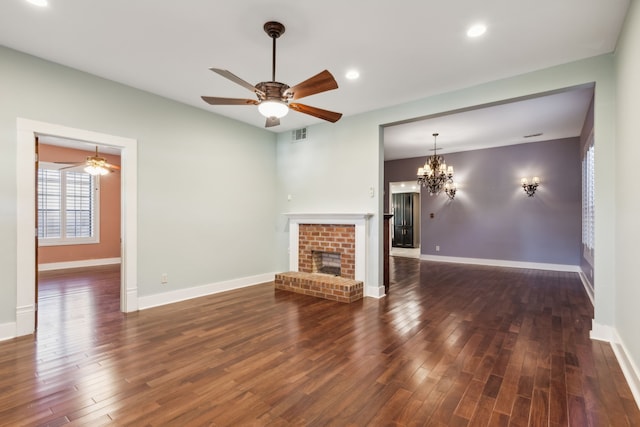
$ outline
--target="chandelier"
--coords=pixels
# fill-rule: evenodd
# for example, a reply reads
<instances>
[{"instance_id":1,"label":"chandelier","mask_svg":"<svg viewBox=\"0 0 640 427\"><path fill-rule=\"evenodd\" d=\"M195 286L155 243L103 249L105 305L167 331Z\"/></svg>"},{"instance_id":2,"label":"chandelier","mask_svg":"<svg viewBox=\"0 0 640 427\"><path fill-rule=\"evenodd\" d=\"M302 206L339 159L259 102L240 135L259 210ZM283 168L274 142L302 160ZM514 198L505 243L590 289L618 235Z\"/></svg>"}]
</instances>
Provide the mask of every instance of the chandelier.
<instances>
[{"instance_id":1,"label":"chandelier","mask_svg":"<svg viewBox=\"0 0 640 427\"><path fill-rule=\"evenodd\" d=\"M438 133L433 133L434 141L434 154L428 158L424 166L419 168L417 174L418 183L428 190L430 195L438 194L444 190L451 200L455 197L456 189L453 179L453 166L447 166L442 156L437 155L436 140Z\"/></svg>"}]
</instances>

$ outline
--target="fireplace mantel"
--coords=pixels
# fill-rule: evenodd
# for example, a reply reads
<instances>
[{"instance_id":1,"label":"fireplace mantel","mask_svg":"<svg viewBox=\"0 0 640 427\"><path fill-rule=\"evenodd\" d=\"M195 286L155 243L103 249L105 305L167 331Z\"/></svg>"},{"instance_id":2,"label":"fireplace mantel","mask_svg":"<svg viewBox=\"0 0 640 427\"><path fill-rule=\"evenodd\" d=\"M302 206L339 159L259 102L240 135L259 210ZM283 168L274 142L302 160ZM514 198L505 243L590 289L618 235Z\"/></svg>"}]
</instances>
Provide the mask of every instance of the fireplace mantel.
<instances>
[{"instance_id":1,"label":"fireplace mantel","mask_svg":"<svg viewBox=\"0 0 640 427\"><path fill-rule=\"evenodd\" d=\"M299 223L317 223L321 224L330 223L337 223L334 221L340 221L339 224L355 224L355 221L362 220L366 220L372 216L372 213L285 213L284 215L288 217L292 221Z\"/></svg>"},{"instance_id":2,"label":"fireplace mantel","mask_svg":"<svg viewBox=\"0 0 640 427\"><path fill-rule=\"evenodd\" d=\"M368 258L367 251L368 244L367 239L369 233L368 226L369 228L368 220L374 215L370 213L287 213L283 214L289 219L289 255L290 265L289 267L291 271L299 271L299 233L301 224L353 225L355 229L355 280L363 281L366 297L367 281L366 279Z\"/></svg>"}]
</instances>

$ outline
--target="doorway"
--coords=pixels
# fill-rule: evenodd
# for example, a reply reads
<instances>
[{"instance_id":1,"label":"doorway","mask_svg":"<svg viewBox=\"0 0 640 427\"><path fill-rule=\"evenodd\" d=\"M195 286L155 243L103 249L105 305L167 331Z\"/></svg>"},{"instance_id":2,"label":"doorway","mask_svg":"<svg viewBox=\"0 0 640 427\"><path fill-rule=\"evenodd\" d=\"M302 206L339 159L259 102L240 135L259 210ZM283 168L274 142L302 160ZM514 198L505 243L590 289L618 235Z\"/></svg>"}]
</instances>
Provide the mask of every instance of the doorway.
<instances>
[{"instance_id":1,"label":"doorway","mask_svg":"<svg viewBox=\"0 0 640 427\"><path fill-rule=\"evenodd\" d=\"M37 306L36 329L41 330L42 318L51 319L46 325L56 324L69 316L90 317L96 315L103 315L106 307L119 311L120 289L119 281L89 281L81 278L93 270L102 270L108 265L112 271L119 272L121 259L121 189L120 148L94 145L85 141L78 141L43 135L37 135L38 166L36 183L38 244L36 248L37 278L36 294ZM106 283L111 289L107 295L117 294L116 304L110 303L104 306L99 313L96 309L84 310L90 305L83 303L67 303L72 300L79 302L81 295L87 295L86 301L97 302L102 295L98 290L105 291ZM89 166L98 167L93 174L87 172ZM66 312L56 314L60 309Z\"/></svg>"},{"instance_id":2,"label":"doorway","mask_svg":"<svg viewBox=\"0 0 640 427\"><path fill-rule=\"evenodd\" d=\"M389 188L391 212L393 216L390 220L390 240L391 244L390 255L416 258L420 258L420 188L414 181L408 182L393 182L389 183Z\"/></svg>"},{"instance_id":3,"label":"doorway","mask_svg":"<svg viewBox=\"0 0 640 427\"><path fill-rule=\"evenodd\" d=\"M120 311L129 312L138 310L137 283L137 140L53 124L17 118L17 165L16 174L18 199L17 208L17 287L16 310L16 336L28 335L35 331L36 294L35 290L36 276L36 254L34 248L34 225L36 221L34 157L36 135L45 135L79 141L85 141L95 145L114 147L121 150L122 173L121 178L121 264Z\"/></svg>"}]
</instances>

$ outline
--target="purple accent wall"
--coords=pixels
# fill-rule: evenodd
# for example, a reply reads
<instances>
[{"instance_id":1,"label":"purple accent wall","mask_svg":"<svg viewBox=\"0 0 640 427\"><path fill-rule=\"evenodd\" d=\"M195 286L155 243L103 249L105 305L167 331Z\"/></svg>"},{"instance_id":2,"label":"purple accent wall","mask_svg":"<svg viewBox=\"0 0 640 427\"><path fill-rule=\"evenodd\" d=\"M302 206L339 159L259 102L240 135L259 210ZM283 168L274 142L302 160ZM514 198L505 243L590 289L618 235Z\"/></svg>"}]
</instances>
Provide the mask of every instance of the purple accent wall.
<instances>
[{"instance_id":1,"label":"purple accent wall","mask_svg":"<svg viewBox=\"0 0 640 427\"><path fill-rule=\"evenodd\" d=\"M445 195L431 196L424 192L421 197L421 254L570 265L580 265L581 253L581 184L580 141L578 137L565 139L454 153L444 155L447 164L454 167L458 192L454 201L449 201ZM425 163L423 157L385 162L385 189L388 194L388 182L413 180L418 167ZM521 177L531 178L539 175L541 183L534 197L527 197L520 184ZM385 211L388 197L385 193Z\"/></svg>"}]
</instances>

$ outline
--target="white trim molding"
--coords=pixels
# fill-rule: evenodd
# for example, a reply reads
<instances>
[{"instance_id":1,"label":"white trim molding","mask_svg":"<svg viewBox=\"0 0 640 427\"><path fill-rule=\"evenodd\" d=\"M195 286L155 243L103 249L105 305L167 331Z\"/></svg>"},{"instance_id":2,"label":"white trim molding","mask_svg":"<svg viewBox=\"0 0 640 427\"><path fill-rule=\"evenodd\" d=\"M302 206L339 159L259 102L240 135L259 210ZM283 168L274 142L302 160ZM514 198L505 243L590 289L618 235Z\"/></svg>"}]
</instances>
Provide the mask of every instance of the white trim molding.
<instances>
[{"instance_id":1,"label":"white trim molding","mask_svg":"<svg viewBox=\"0 0 640 427\"><path fill-rule=\"evenodd\" d=\"M595 295L594 294L594 288L591 282L581 269L581 271L579 272L579 276L582 282L584 288L593 306L594 304L595 306L594 299Z\"/></svg>"},{"instance_id":2,"label":"white trim molding","mask_svg":"<svg viewBox=\"0 0 640 427\"><path fill-rule=\"evenodd\" d=\"M591 339L609 342L623 373L638 407L640 407L640 370L633 360L626 346L615 328L593 322L590 337Z\"/></svg>"},{"instance_id":3,"label":"white trim molding","mask_svg":"<svg viewBox=\"0 0 640 427\"><path fill-rule=\"evenodd\" d=\"M139 309L145 309L174 303L182 301L214 294L227 291L256 285L268 282L273 282L276 272L268 273L225 281L182 289L178 289L151 295L138 297Z\"/></svg>"},{"instance_id":4,"label":"white trim molding","mask_svg":"<svg viewBox=\"0 0 640 427\"><path fill-rule=\"evenodd\" d=\"M594 321L592 324L592 328L590 332L590 339L598 340L613 343L616 335L615 329L609 326L599 324Z\"/></svg>"},{"instance_id":5,"label":"white trim molding","mask_svg":"<svg viewBox=\"0 0 640 427\"><path fill-rule=\"evenodd\" d=\"M630 388L638 407L640 408L640 370L635 364L626 346L618 334L616 330L614 330L614 342L611 343L612 347L625 378Z\"/></svg>"},{"instance_id":6,"label":"white trim molding","mask_svg":"<svg viewBox=\"0 0 640 427\"><path fill-rule=\"evenodd\" d=\"M122 263L120 300L122 312L135 311L138 305L137 298L137 140L21 118L17 118L16 163L17 200L16 215L17 240L16 245L17 257L16 268L17 272L16 299L16 325L15 329L17 336L32 334L35 329L35 282L36 278L35 239L35 201L36 197L35 178L35 137L39 135L53 136L100 145L115 147L121 149L121 218L121 251Z\"/></svg>"},{"instance_id":7,"label":"white trim molding","mask_svg":"<svg viewBox=\"0 0 640 427\"><path fill-rule=\"evenodd\" d=\"M16 337L16 322L6 322L8 323L4 323L0 324L0 341L2 341L12 339Z\"/></svg>"},{"instance_id":8,"label":"white trim molding","mask_svg":"<svg viewBox=\"0 0 640 427\"><path fill-rule=\"evenodd\" d=\"M35 301L34 303L28 304L21 306L16 306L16 322L14 331L15 333L14 337L17 337L34 333L35 329Z\"/></svg>"},{"instance_id":9,"label":"white trim molding","mask_svg":"<svg viewBox=\"0 0 640 427\"><path fill-rule=\"evenodd\" d=\"M73 261L66 262L46 263L38 265L38 271L48 271L65 269L89 267L111 265L121 264L121 260L120 256L115 258L110 258L92 259Z\"/></svg>"},{"instance_id":10,"label":"white trim molding","mask_svg":"<svg viewBox=\"0 0 640 427\"><path fill-rule=\"evenodd\" d=\"M571 272L580 273L580 267L576 265L552 264L505 260L485 259L458 257L454 257L433 255L421 254L420 259L429 261L444 262L478 265L495 266L499 267L520 268L545 270L556 271Z\"/></svg>"},{"instance_id":11,"label":"white trim molding","mask_svg":"<svg viewBox=\"0 0 640 427\"><path fill-rule=\"evenodd\" d=\"M369 286L370 281L367 276L367 268L369 260L368 248L369 220L374 214L369 213L285 213L289 220L289 267L290 271L298 271L299 228L300 224L355 225L355 270L354 279L364 282L364 296L379 298L385 296L384 286Z\"/></svg>"}]
</instances>

